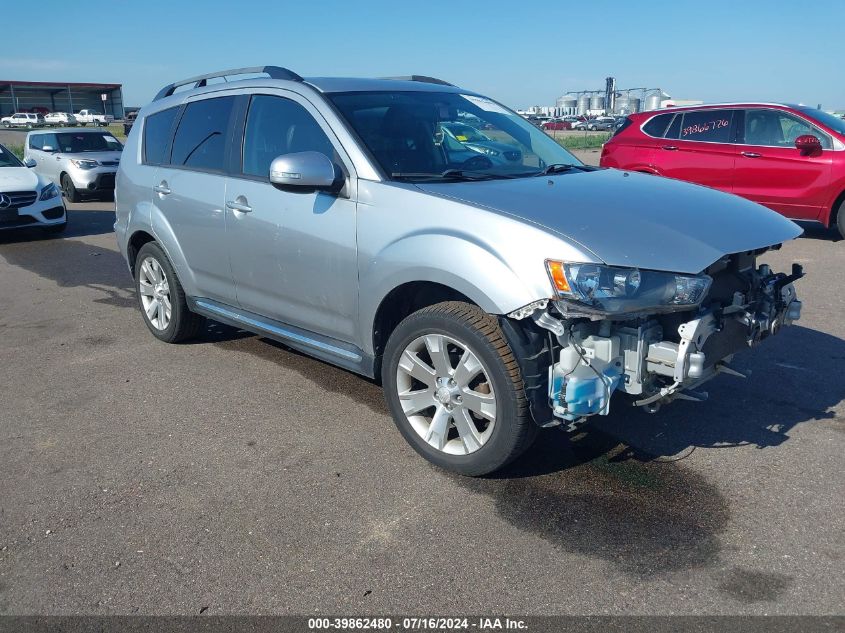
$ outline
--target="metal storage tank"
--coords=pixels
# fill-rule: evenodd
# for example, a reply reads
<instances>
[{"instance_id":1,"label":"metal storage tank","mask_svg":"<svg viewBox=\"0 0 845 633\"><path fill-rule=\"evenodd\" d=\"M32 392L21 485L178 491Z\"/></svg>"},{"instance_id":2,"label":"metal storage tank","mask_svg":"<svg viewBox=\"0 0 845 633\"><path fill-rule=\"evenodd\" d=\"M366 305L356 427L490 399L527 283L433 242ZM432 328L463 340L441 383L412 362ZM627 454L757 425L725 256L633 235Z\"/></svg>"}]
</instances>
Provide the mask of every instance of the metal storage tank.
<instances>
[{"instance_id":1,"label":"metal storage tank","mask_svg":"<svg viewBox=\"0 0 845 633\"><path fill-rule=\"evenodd\" d=\"M605 98L602 96L596 95L598 96L593 96L590 100L590 110L603 110L605 106Z\"/></svg>"},{"instance_id":2,"label":"metal storage tank","mask_svg":"<svg viewBox=\"0 0 845 633\"><path fill-rule=\"evenodd\" d=\"M628 108L627 113L635 113L640 111L640 107L641 101L638 97L628 97Z\"/></svg>"},{"instance_id":3,"label":"metal storage tank","mask_svg":"<svg viewBox=\"0 0 845 633\"><path fill-rule=\"evenodd\" d=\"M579 96L577 103L577 115L585 115L590 108L590 96L586 94Z\"/></svg>"},{"instance_id":4,"label":"metal storage tank","mask_svg":"<svg viewBox=\"0 0 845 633\"><path fill-rule=\"evenodd\" d=\"M660 108L661 102L663 99L670 98L670 95L667 94L660 90L649 93L646 97L644 110L647 111L655 110Z\"/></svg>"},{"instance_id":5,"label":"metal storage tank","mask_svg":"<svg viewBox=\"0 0 845 633\"><path fill-rule=\"evenodd\" d=\"M577 110L578 100L576 96L572 95L565 95L557 98L556 106L562 113L567 115L574 114Z\"/></svg>"}]
</instances>

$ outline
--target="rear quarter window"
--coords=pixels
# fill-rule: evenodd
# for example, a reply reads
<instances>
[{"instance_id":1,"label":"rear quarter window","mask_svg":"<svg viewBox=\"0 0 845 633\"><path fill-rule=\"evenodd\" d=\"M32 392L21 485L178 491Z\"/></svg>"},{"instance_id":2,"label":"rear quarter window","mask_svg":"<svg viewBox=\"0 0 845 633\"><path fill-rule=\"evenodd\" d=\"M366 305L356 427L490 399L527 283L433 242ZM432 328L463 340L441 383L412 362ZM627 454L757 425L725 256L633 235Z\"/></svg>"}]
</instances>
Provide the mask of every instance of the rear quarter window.
<instances>
[{"instance_id":1,"label":"rear quarter window","mask_svg":"<svg viewBox=\"0 0 845 633\"><path fill-rule=\"evenodd\" d=\"M178 111L178 106L147 116L144 122L143 145L144 164L159 165L168 163L165 156L174 120Z\"/></svg>"},{"instance_id":2,"label":"rear quarter window","mask_svg":"<svg viewBox=\"0 0 845 633\"><path fill-rule=\"evenodd\" d=\"M650 136L659 138L663 137L672 120L674 113L666 113L653 117L643 125L643 131Z\"/></svg>"}]
</instances>

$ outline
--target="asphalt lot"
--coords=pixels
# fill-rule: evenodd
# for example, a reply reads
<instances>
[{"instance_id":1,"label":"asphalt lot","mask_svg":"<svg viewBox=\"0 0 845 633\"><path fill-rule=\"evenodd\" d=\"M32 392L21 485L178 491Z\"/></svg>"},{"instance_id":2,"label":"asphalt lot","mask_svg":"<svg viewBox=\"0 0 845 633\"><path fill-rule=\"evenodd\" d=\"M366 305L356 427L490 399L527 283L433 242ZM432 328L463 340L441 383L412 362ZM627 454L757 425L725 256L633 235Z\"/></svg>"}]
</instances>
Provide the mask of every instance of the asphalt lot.
<instances>
[{"instance_id":1,"label":"asphalt lot","mask_svg":"<svg viewBox=\"0 0 845 633\"><path fill-rule=\"evenodd\" d=\"M809 275L797 285L805 307L802 323L737 359L737 366L754 371L747 381L723 376L709 384L710 400L702 404L679 402L653 416L619 407L571 443L558 431L545 432L527 458L495 478L468 480L439 471L418 457L394 429L377 385L261 338L213 323L195 344L168 346L151 337L135 307L131 279L114 245L112 203L74 204L66 236L47 239L34 233L0 237L0 614L392 613L637 614L838 614L845 613L843 547L845 348L845 245L818 228L766 258L772 265L787 271L792 260L803 263Z\"/></svg>"}]
</instances>

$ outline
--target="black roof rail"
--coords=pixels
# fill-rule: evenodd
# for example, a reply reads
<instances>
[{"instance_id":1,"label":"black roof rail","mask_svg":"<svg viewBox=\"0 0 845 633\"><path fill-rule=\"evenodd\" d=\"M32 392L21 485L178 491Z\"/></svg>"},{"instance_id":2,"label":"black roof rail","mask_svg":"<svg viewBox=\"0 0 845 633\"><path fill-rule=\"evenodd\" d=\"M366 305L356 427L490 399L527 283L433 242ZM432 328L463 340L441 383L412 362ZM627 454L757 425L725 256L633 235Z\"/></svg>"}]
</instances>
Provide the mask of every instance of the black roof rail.
<instances>
[{"instance_id":1,"label":"black roof rail","mask_svg":"<svg viewBox=\"0 0 845 633\"><path fill-rule=\"evenodd\" d=\"M303 78L291 70L282 67L274 66L258 66L220 71L212 73L197 76L169 84L160 90L152 101L154 101L164 98L173 94L178 87L190 84L194 84L194 88L206 86L209 79L231 76L235 75L265 73L272 79L281 79L302 82Z\"/></svg>"},{"instance_id":2,"label":"black roof rail","mask_svg":"<svg viewBox=\"0 0 845 633\"><path fill-rule=\"evenodd\" d=\"M421 75L411 75L407 76L384 77L384 79L412 81L435 84L449 86L453 86L455 85L437 78Z\"/></svg>"}]
</instances>

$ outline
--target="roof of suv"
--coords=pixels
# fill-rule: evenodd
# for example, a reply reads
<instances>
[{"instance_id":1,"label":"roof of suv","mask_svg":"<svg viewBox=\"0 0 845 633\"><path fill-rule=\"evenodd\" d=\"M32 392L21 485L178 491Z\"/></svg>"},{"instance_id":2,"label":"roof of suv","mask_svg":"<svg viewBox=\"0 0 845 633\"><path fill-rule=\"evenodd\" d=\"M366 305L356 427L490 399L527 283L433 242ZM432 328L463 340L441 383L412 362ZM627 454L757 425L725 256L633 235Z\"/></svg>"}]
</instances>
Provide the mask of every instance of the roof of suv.
<instances>
[{"instance_id":1,"label":"roof of suv","mask_svg":"<svg viewBox=\"0 0 845 633\"><path fill-rule=\"evenodd\" d=\"M641 115L652 115L660 113L706 109L722 108L729 107L733 108L738 107L746 108L751 107L775 107L795 109L800 109L809 107L797 104L780 102L725 102L721 103L710 103L694 105L672 106L634 113L632 114Z\"/></svg>"},{"instance_id":2,"label":"roof of suv","mask_svg":"<svg viewBox=\"0 0 845 633\"><path fill-rule=\"evenodd\" d=\"M395 79L389 78L356 78L334 77L310 77L303 80L323 93L346 92L385 91L448 92L453 93L476 94L450 84L419 81L400 78Z\"/></svg>"}]
</instances>

